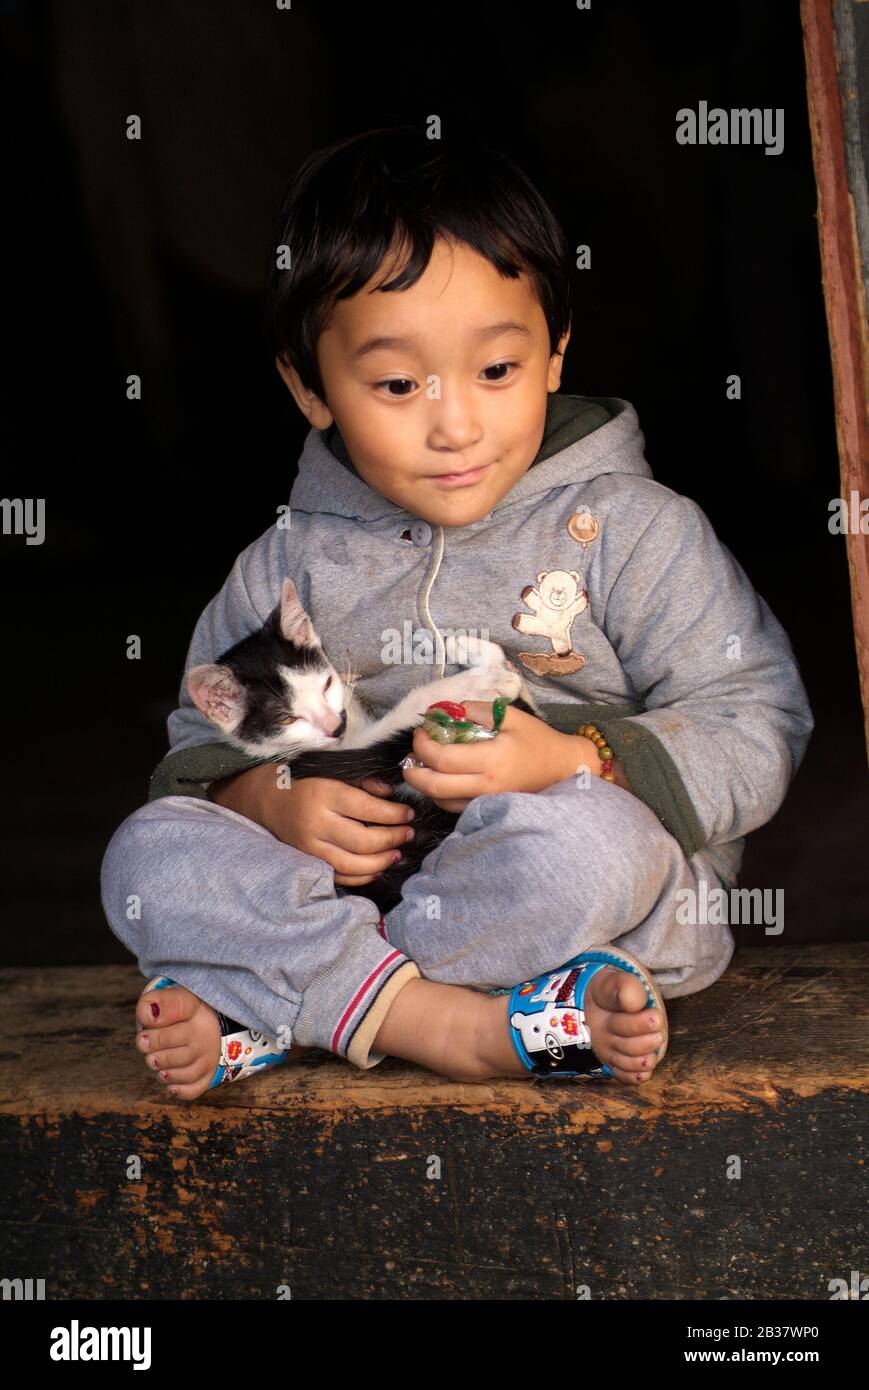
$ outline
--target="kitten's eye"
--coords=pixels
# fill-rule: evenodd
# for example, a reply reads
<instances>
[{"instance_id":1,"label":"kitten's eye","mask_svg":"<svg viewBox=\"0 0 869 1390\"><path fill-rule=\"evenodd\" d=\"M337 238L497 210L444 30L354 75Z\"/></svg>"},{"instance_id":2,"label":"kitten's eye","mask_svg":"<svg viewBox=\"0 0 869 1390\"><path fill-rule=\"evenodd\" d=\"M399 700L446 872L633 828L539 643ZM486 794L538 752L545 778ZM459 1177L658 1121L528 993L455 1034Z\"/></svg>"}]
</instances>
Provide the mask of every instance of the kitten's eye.
<instances>
[{"instance_id":1,"label":"kitten's eye","mask_svg":"<svg viewBox=\"0 0 869 1390\"><path fill-rule=\"evenodd\" d=\"M324 687L324 693L329 689L332 682L332 676L330 675L327 680Z\"/></svg>"},{"instance_id":2,"label":"kitten's eye","mask_svg":"<svg viewBox=\"0 0 869 1390\"><path fill-rule=\"evenodd\" d=\"M292 724L296 722L298 717L294 716L287 719L279 721L281 726L287 726Z\"/></svg>"}]
</instances>

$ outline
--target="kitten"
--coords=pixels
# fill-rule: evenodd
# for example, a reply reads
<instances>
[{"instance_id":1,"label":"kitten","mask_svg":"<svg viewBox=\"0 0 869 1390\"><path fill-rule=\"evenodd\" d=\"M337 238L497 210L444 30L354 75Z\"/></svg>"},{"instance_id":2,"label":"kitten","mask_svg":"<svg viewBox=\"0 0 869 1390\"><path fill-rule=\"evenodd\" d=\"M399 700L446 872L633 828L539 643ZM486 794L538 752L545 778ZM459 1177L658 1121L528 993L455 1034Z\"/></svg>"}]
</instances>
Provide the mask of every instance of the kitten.
<instances>
[{"instance_id":1,"label":"kitten","mask_svg":"<svg viewBox=\"0 0 869 1390\"><path fill-rule=\"evenodd\" d=\"M412 754L413 733L427 707L440 700L492 700L500 694L528 713L537 713L522 676L510 665L499 645L480 639L467 639L469 670L418 686L382 717L374 719L354 693L355 678L342 678L328 660L291 579L283 580L280 601L261 628L226 651L216 663L196 666L185 680L192 701L229 742L255 758L289 764L292 778L318 776L350 783L375 775L391 784L394 798L415 805L414 837L401 852L401 859L370 883L344 889L370 898L384 914L401 899L401 885L455 826L459 814L445 811L403 779L402 762Z\"/></svg>"}]
</instances>

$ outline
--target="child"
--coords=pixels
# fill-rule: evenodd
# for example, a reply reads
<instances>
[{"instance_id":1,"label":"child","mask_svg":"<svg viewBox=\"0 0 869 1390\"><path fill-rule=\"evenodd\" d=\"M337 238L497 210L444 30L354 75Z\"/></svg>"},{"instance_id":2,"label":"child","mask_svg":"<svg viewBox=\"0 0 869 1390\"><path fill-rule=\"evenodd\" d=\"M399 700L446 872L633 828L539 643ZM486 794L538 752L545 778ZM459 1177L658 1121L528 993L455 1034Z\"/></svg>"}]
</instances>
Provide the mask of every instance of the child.
<instances>
[{"instance_id":1,"label":"child","mask_svg":"<svg viewBox=\"0 0 869 1390\"><path fill-rule=\"evenodd\" d=\"M734 947L727 924L687 922L679 906L737 882L745 835L773 816L803 755L813 722L788 637L695 503L652 480L635 409L624 399L557 395L571 323L569 254L563 233L539 193L509 160L467 140L456 150L407 129L369 132L316 153L298 173L281 214L267 309L278 371L310 425L287 511L242 553L196 625L185 668L211 660L263 623L291 574L328 657L361 673L358 690L379 715L415 685L454 672L444 634L480 634L501 645L526 680L544 720L510 706L496 739L444 748L418 729L406 780L461 816L454 831L405 884L402 902L382 918L369 898L345 890L372 882L412 831L412 812L369 779L356 787L321 778L278 784L274 765L256 765L218 739L183 688L149 800L116 830L103 861L102 896L109 923L154 980L137 1003L138 1047L174 1095L191 1100L212 1086L318 1045L367 1068L392 1054L451 1077L607 1074L629 1084L647 1080L667 1046L665 999L704 989L725 971ZM491 706L471 703L467 713L491 725Z\"/></svg>"}]
</instances>

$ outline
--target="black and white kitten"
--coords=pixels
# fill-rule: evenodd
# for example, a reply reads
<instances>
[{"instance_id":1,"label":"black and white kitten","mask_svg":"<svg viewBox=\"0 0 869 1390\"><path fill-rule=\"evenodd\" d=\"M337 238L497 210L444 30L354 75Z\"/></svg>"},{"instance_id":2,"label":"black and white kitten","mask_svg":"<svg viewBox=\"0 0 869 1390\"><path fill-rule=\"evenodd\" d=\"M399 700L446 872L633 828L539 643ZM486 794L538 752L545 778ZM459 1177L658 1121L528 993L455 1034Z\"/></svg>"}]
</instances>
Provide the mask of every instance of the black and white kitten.
<instances>
[{"instance_id":1,"label":"black and white kitten","mask_svg":"<svg viewBox=\"0 0 869 1390\"><path fill-rule=\"evenodd\" d=\"M216 663L194 667L185 681L192 701L227 741L255 758L289 764L291 778L318 776L353 783L372 775L390 783L395 798L415 805L414 838L402 850L400 860L370 883L345 890L367 896L384 914L401 899L401 885L455 826L459 814L445 811L403 779L403 762L412 752L413 734L426 708L437 701L493 700L500 694L528 713L538 712L524 681L497 644L476 638L467 638L468 670L416 687L380 719L373 718L353 691L357 678L342 677L329 662L291 578L283 580L280 601L262 627L227 650Z\"/></svg>"}]
</instances>

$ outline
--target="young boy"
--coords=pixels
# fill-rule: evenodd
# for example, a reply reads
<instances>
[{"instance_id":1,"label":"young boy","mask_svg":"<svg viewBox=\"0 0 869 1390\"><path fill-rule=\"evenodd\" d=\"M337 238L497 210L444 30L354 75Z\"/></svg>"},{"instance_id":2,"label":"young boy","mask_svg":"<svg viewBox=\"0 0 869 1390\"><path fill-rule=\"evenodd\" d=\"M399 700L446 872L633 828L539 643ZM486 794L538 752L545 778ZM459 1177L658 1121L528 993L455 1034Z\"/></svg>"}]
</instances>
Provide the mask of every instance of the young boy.
<instances>
[{"instance_id":1,"label":"young boy","mask_svg":"<svg viewBox=\"0 0 869 1390\"><path fill-rule=\"evenodd\" d=\"M243 553L196 625L185 668L211 660L263 623L291 574L328 657L360 673L359 691L379 715L416 685L453 672L444 633L482 634L505 648L547 721L511 707L494 740L443 748L418 729L407 781L461 816L454 831L405 885L402 902L383 918L367 896L345 892L382 872L412 830L412 811L370 778L356 788L323 778L278 783L274 765L256 765L221 741L182 688L179 709L169 717L170 752L153 777L150 801L119 826L103 860L102 897L109 923L154 981L137 1004L138 1048L174 1094L190 1100L220 1081L317 1045L367 1068L392 1054L460 1079L559 1071L646 1081L667 1045L664 1000L705 988L724 972L734 948L728 925L692 920L679 906L737 881L745 835L774 815L802 758L813 723L788 637L695 503L652 480L635 411L626 400L557 395L571 323L570 262L565 236L539 193L510 161L482 146L431 144L414 129L369 132L316 153L298 173L281 213L267 307L278 371L310 425L287 512ZM393 634L430 641L432 664L387 658ZM491 725L491 706L471 703L467 713Z\"/></svg>"}]
</instances>

